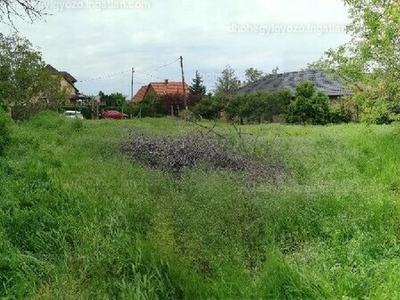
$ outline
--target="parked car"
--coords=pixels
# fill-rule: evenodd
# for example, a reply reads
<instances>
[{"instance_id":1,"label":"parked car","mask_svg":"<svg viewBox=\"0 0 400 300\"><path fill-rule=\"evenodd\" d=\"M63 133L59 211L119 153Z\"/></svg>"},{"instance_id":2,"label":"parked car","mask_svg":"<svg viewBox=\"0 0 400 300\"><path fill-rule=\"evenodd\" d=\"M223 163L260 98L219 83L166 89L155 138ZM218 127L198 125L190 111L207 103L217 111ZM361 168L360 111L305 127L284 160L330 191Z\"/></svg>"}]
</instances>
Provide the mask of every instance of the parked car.
<instances>
[{"instance_id":1,"label":"parked car","mask_svg":"<svg viewBox=\"0 0 400 300\"><path fill-rule=\"evenodd\" d=\"M63 113L63 115L67 118L73 118L84 119L83 115L78 111L68 110Z\"/></svg>"},{"instance_id":2,"label":"parked car","mask_svg":"<svg viewBox=\"0 0 400 300\"><path fill-rule=\"evenodd\" d=\"M103 118L114 119L125 119L129 117L128 115L118 111L113 110L110 110L103 112L102 115Z\"/></svg>"}]
</instances>

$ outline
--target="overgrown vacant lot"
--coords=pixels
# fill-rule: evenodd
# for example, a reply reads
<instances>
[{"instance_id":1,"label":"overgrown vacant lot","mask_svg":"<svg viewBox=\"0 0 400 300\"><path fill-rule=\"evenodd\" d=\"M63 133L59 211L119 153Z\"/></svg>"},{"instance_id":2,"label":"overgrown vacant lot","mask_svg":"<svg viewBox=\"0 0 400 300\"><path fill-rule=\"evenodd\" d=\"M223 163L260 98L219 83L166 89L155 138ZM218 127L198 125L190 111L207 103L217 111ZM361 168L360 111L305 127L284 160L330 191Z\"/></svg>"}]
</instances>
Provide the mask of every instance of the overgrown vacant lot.
<instances>
[{"instance_id":1,"label":"overgrown vacant lot","mask_svg":"<svg viewBox=\"0 0 400 300\"><path fill-rule=\"evenodd\" d=\"M400 282L400 127L351 125L321 127L268 125L242 127L240 138L232 125L220 123L213 130L216 134L190 123L166 119L105 120L97 121L68 120L49 113L44 113L27 122L12 125L12 141L0 161L0 298L11 299L398 299ZM220 157L227 157L227 164L212 164ZM213 127L212 123L202 122L202 126ZM171 157L176 152L182 156Z\"/></svg>"}]
</instances>

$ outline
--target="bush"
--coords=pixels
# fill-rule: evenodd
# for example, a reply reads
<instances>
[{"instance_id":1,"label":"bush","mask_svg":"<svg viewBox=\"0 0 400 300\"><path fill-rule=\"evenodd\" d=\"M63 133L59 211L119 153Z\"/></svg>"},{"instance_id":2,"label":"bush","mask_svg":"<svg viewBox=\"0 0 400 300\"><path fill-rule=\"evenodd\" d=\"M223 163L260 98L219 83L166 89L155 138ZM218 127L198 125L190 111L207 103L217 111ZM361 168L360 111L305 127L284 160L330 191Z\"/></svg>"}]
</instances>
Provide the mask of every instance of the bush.
<instances>
[{"instance_id":1,"label":"bush","mask_svg":"<svg viewBox=\"0 0 400 300\"><path fill-rule=\"evenodd\" d=\"M85 106L83 106L81 110L81 112L85 119L92 119L93 115L95 118L95 115L91 107Z\"/></svg>"},{"instance_id":2,"label":"bush","mask_svg":"<svg viewBox=\"0 0 400 300\"><path fill-rule=\"evenodd\" d=\"M225 112L228 120L232 120L235 118L239 118L241 124L243 122L242 118L244 117L243 111L243 107L247 104L248 100L253 95L249 95L249 96L245 94L246 95L237 95L231 98L228 102L225 107Z\"/></svg>"},{"instance_id":3,"label":"bush","mask_svg":"<svg viewBox=\"0 0 400 300\"><path fill-rule=\"evenodd\" d=\"M14 105L11 110L11 113L12 119L21 121L26 120L34 116L40 112L46 110L46 106L47 107L45 103L37 103L33 104L29 103L28 104L20 105Z\"/></svg>"},{"instance_id":4,"label":"bush","mask_svg":"<svg viewBox=\"0 0 400 300\"><path fill-rule=\"evenodd\" d=\"M329 100L328 96L324 93L316 91L315 86L312 82L303 82L298 85L296 89L296 94L295 98L289 105L287 114L286 119L288 123L304 124L323 125L329 123L330 119L330 115Z\"/></svg>"},{"instance_id":5,"label":"bush","mask_svg":"<svg viewBox=\"0 0 400 300\"><path fill-rule=\"evenodd\" d=\"M273 122L273 116L283 114L286 112L287 105L290 103L291 95L290 91L284 90L272 93L261 92L250 94L238 95L230 99L225 107L225 111L229 120L230 119L239 118L240 122L244 124L244 120L251 123L257 122L260 123L264 121Z\"/></svg>"},{"instance_id":6,"label":"bush","mask_svg":"<svg viewBox=\"0 0 400 300\"><path fill-rule=\"evenodd\" d=\"M366 92L359 92L354 95L354 102L359 105L360 109L360 121L370 124L389 124L397 120L398 116L396 116L398 109L394 103L390 101L386 98L382 96L378 95L372 91L368 91Z\"/></svg>"},{"instance_id":7,"label":"bush","mask_svg":"<svg viewBox=\"0 0 400 300\"><path fill-rule=\"evenodd\" d=\"M11 120L10 118L3 109L0 109L0 156L3 155L6 148L10 142L11 140L11 135L10 130Z\"/></svg>"},{"instance_id":8,"label":"bush","mask_svg":"<svg viewBox=\"0 0 400 300\"><path fill-rule=\"evenodd\" d=\"M162 101L160 97L154 94L147 94L141 102L133 104L132 109L132 113L133 115L137 115L139 117L158 117L166 115L166 113L162 105Z\"/></svg>"},{"instance_id":9,"label":"bush","mask_svg":"<svg viewBox=\"0 0 400 300\"><path fill-rule=\"evenodd\" d=\"M339 106L341 107L334 107L331 109L330 116L330 122L334 124L345 123L349 123L352 119L352 115L351 111L347 108L343 106Z\"/></svg>"},{"instance_id":10,"label":"bush","mask_svg":"<svg viewBox=\"0 0 400 300\"><path fill-rule=\"evenodd\" d=\"M44 111L40 112L30 119L28 122L37 128L50 129L57 129L63 127L66 123L66 118L55 112L46 110L48 111Z\"/></svg>"},{"instance_id":11,"label":"bush","mask_svg":"<svg viewBox=\"0 0 400 300\"><path fill-rule=\"evenodd\" d=\"M193 109L193 110L195 114L207 119L218 119L225 105L225 101L222 97L218 96L217 96L208 95L203 98L200 101Z\"/></svg>"}]
</instances>

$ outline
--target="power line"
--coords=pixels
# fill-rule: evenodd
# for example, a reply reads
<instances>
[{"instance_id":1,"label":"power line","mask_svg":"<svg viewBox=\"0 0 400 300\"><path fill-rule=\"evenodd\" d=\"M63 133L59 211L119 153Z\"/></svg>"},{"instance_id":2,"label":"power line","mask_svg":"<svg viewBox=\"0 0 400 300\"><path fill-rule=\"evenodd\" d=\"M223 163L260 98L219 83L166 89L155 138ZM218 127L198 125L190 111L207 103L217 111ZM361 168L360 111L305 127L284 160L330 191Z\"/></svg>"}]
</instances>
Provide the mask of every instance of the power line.
<instances>
[{"instance_id":1,"label":"power line","mask_svg":"<svg viewBox=\"0 0 400 300\"><path fill-rule=\"evenodd\" d=\"M129 70L125 70L115 73L97 77L92 78L84 80L80 80L76 83L90 82L104 79L117 76L123 74L132 72L132 70L130 68ZM158 71L159 70L175 63L181 59L179 58L175 59L175 60L165 64L161 65L154 69L154 71ZM151 74L148 72L137 70L134 71L137 72L152 78L156 78L162 80L164 79L156 75Z\"/></svg>"},{"instance_id":2,"label":"power line","mask_svg":"<svg viewBox=\"0 0 400 300\"><path fill-rule=\"evenodd\" d=\"M102 76L89 79L83 80L78 81L78 83L93 81L99 80L112 77L126 73L132 71L130 70L126 70L119 72L115 73Z\"/></svg>"},{"instance_id":3,"label":"power line","mask_svg":"<svg viewBox=\"0 0 400 300\"><path fill-rule=\"evenodd\" d=\"M164 79L158 76L154 75L153 75L149 73L138 70L135 71L138 73L140 73L147 76L152 78L156 78L162 80Z\"/></svg>"},{"instance_id":4,"label":"power line","mask_svg":"<svg viewBox=\"0 0 400 300\"><path fill-rule=\"evenodd\" d=\"M176 59L168 63L161 65L154 69L152 70L156 72L159 70L163 68L171 65L175 63L181 59L179 58ZM165 80L164 79L156 75L154 75L149 72L141 71L137 70L137 72L152 78L156 78L161 80Z\"/></svg>"},{"instance_id":5,"label":"power line","mask_svg":"<svg viewBox=\"0 0 400 300\"><path fill-rule=\"evenodd\" d=\"M179 58L175 59L175 60L171 62L160 66L154 69L154 71L158 71L160 69L168 66L171 65L180 60L180 58Z\"/></svg>"}]
</instances>

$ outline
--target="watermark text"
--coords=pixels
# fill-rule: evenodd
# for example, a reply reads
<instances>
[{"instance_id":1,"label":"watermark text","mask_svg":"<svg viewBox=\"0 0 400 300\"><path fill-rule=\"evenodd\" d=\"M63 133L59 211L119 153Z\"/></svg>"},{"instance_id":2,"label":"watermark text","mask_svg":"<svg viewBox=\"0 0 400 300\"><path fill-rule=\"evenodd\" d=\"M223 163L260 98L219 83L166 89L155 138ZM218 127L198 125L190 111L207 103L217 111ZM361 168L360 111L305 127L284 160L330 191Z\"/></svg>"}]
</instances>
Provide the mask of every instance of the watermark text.
<instances>
[{"instance_id":1,"label":"watermark text","mask_svg":"<svg viewBox=\"0 0 400 300\"><path fill-rule=\"evenodd\" d=\"M46 11L55 11L57 12L69 10L93 10L97 11L108 10L147 10L152 8L152 3L149 1L143 0L145 1L113 0L65 0L47 0L40 3L40 8Z\"/></svg>"},{"instance_id":2,"label":"watermark text","mask_svg":"<svg viewBox=\"0 0 400 300\"><path fill-rule=\"evenodd\" d=\"M271 36L269 35L282 36L288 34L313 34L317 35L332 34L340 34L346 32L346 25L340 24L274 24L244 24L234 23L229 26L228 31L229 33L240 34L254 34L264 36Z\"/></svg>"}]
</instances>

